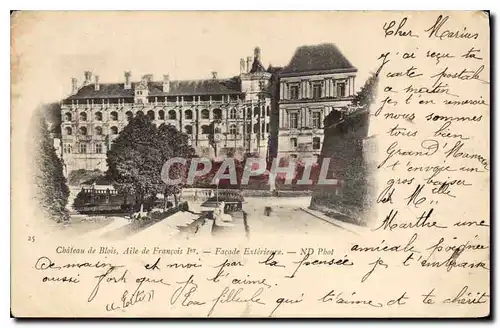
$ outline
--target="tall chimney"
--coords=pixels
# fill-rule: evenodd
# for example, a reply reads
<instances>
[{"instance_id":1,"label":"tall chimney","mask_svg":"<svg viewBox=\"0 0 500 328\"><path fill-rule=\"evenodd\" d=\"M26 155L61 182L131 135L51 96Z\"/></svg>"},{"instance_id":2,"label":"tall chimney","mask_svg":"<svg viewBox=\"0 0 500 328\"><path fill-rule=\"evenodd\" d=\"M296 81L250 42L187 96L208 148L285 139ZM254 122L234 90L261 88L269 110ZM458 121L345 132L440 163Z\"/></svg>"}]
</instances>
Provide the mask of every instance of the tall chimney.
<instances>
[{"instance_id":1,"label":"tall chimney","mask_svg":"<svg viewBox=\"0 0 500 328\"><path fill-rule=\"evenodd\" d=\"M214 80L217 79L217 72L216 71L212 71L212 77Z\"/></svg>"},{"instance_id":2,"label":"tall chimney","mask_svg":"<svg viewBox=\"0 0 500 328\"><path fill-rule=\"evenodd\" d=\"M169 74L164 74L163 77L163 92L167 93L170 92L170 83Z\"/></svg>"},{"instance_id":3,"label":"tall chimney","mask_svg":"<svg viewBox=\"0 0 500 328\"><path fill-rule=\"evenodd\" d=\"M245 72L245 62L244 58L241 58L240 61L240 74L244 74Z\"/></svg>"},{"instance_id":4,"label":"tall chimney","mask_svg":"<svg viewBox=\"0 0 500 328\"><path fill-rule=\"evenodd\" d=\"M84 81L84 85L88 85L91 84L92 76L92 72L90 71L84 71L84 75L85 79Z\"/></svg>"},{"instance_id":5,"label":"tall chimney","mask_svg":"<svg viewBox=\"0 0 500 328\"><path fill-rule=\"evenodd\" d=\"M77 83L78 83L76 78L72 78L71 80L72 86L72 95L76 94L78 91L78 87Z\"/></svg>"},{"instance_id":6,"label":"tall chimney","mask_svg":"<svg viewBox=\"0 0 500 328\"><path fill-rule=\"evenodd\" d=\"M261 51L260 47L255 47L254 52L254 58L259 61L260 61L261 57Z\"/></svg>"},{"instance_id":7,"label":"tall chimney","mask_svg":"<svg viewBox=\"0 0 500 328\"><path fill-rule=\"evenodd\" d=\"M125 78L124 89L131 89L131 72L129 71L125 71L124 74Z\"/></svg>"},{"instance_id":8,"label":"tall chimney","mask_svg":"<svg viewBox=\"0 0 500 328\"><path fill-rule=\"evenodd\" d=\"M95 89L96 91L100 90L99 76L97 75L95 75Z\"/></svg>"},{"instance_id":9,"label":"tall chimney","mask_svg":"<svg viewBox=\"0 0 500 328\"><path fill-rule=\"evenodd\" d=\"M249 73L251 69L252 57L248 56L246 60L246 67L247 73Z\"/></svg>"}]
</instances>

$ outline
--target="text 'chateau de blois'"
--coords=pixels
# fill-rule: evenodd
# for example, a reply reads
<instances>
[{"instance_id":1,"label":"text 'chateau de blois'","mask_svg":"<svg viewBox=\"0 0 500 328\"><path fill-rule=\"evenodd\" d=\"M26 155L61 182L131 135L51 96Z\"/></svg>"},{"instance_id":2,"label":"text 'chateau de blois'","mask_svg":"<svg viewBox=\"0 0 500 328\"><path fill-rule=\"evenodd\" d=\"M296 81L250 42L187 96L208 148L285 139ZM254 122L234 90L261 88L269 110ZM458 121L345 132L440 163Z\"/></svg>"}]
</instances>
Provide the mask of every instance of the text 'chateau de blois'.
<instances>
[{"instance_id":1,"label":"text 'chateau de blois'","mask_svg":"<svg viewBox=\"0 0 500 328\"><path fill-rule=\"evenodd\" d=\"M61 102L61 140L59 150L66 166L66 172L81 169L92 170L97 169L106 170L106 153L114 139L133 116L140 112L148 116L157 124L170 124L189 135L191 144L199 155L219 160L229 156L241 157L247 154L257 154L262 157L308 158L320 155L324 134L323 119L333 110L344 112L354 96L356 69L333 43L298 47L287 66L265 68L261 61L261 49L255 47L253 57L241 58L239 75L229 78L219 78L216 72L212 72L212 78L197 80L171 80L167 73L159 82L151 74L143 75L139 81L134 81L130 71L125 71L124 80L119 83L101 83L98 76L89 71L84 71L84 80L81 85L76 78L72 78L72 94Z\"/></svg>"}]
</instances>

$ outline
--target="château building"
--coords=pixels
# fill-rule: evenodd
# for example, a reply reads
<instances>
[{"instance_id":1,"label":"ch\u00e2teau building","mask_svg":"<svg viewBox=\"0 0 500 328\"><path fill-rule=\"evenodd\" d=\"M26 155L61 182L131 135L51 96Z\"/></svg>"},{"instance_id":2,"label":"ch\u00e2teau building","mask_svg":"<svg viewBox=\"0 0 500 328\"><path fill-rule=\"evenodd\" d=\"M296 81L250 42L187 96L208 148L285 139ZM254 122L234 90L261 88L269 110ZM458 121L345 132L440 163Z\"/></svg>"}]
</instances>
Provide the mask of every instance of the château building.
<instances>
[{"instance_id":1,"label":"ch\u00e2teau building","mask_svg":"<svg viewBox=\"0 0 500 328\"><path fill-rule=\"evenodd\" d=\"M254 49L254 56L240 60L240 75L227 79L219 79L216 72L212 72L212 79L182 81L170 80L169 75L164 75L162 81L155 81L152 75L145 75L137 82L132 82L132 73L125 71L123 83L100 83L99 76L93 78L90 71L85 72L83 85L79 87L76 79L72 78L72 95L62 101L62 121L61 125L62 155L68 172L78 169L106 169L106 153L114 139L133 116L140 112L148 116L158 125L163 123L173 125L190 136L190 142L200 156L208 156L214 158L252 153L267 157L270 128L270 107L271 103L270 82L271 74L262 66L260 47Z\"/></svg>"},{"instance_id":2,"label":"ch\u00e2teau building","mask_svg":"<svg viewBox=\"0 0 500 328\"><path fill-rule=\"evenodd\" d=\"M144 75L137 81L133 81L131 71L125 71L123 83L103 83L89 71L84 71L84 81L80 86L76 78L72 78L72 94L61 102L61 142L62 156L68 172L79 169L94 170L106 170L106 154L117 135L128 123L129 119L140 112L150 117L156 125L170 124L189 135L191 144L199 155L219 159L229 156L241 157L247 154L257 154L265 158L277 156L303 158L319 154L323 140L323 120L334 109L341 111L350 103L355 91L354 85L356 70L332 43L298 47L287 67L282 68L269 66L266 70L262 64L260 48L256 47L253 56L240 59L240 75L225 79L218 78L217 73L212 71L212 79L172 81L167 73L159 82L150 74Z\"/></svg>"},{"instance_id":3,"label":"ch\u00e2teau building","mask_svg":"<svg viewBox=\"0 0 500 328\"><path fill-rule=\"evenodd\" d=\"M287 66L279 72L279 126L278 155L283 157L308 158L319 155L324 138L323 123L326 116L333 110L344 111L351 102L355 92L355 78L357 70L343 55L334 44L321 44L310 46L303 46L298 48Z\"/></svg>"}]
</instances>

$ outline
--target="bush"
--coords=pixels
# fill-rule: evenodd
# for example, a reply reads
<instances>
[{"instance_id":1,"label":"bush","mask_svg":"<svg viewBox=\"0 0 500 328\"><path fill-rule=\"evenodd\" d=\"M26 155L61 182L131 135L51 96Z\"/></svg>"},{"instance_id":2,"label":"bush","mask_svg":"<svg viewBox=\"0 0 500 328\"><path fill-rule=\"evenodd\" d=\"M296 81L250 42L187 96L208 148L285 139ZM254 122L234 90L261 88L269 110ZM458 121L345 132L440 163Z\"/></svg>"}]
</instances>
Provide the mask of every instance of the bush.
<instances>
[{"instance_id":1,"label":"bush","mask_svg":"<svg viewBox=\"0 0 500 328\"><path fill-rule=\"evenodd\" d=\"M189 206L187 202L183 202L179 204L178 207L180 211L189 211Z\"/></svg>"}]
</instances>

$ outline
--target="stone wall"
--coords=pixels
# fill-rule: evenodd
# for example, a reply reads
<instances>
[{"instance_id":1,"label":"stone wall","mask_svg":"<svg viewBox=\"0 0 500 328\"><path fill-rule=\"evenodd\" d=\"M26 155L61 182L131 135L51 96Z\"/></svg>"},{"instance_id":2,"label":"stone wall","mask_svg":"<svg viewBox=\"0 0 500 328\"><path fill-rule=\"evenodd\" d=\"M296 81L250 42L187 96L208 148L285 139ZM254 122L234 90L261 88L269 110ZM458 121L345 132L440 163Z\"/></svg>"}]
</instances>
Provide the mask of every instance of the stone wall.
<instances>
[{"instance_id":1,"label":"stone wall","mask_svg":"<svg viewBox=\"0 0 500 328\"><path fill-rule=\"evenodd\" d=\"M327 157L331 158L328 177L333 176L339 180L340 186L330 185L316 185L314 189L310 207L332 217L362 225L367 223L366 215L371 206L371 197L369 193L372 184L370 180L368 163L366 153L363 148L366 144L365 140L368 134L369 113L367 109L361 109L345 117L338 111L333 112L326 121L324 132L324 140L320 158L320 162Z\"/></svg>"}]
</instances>

